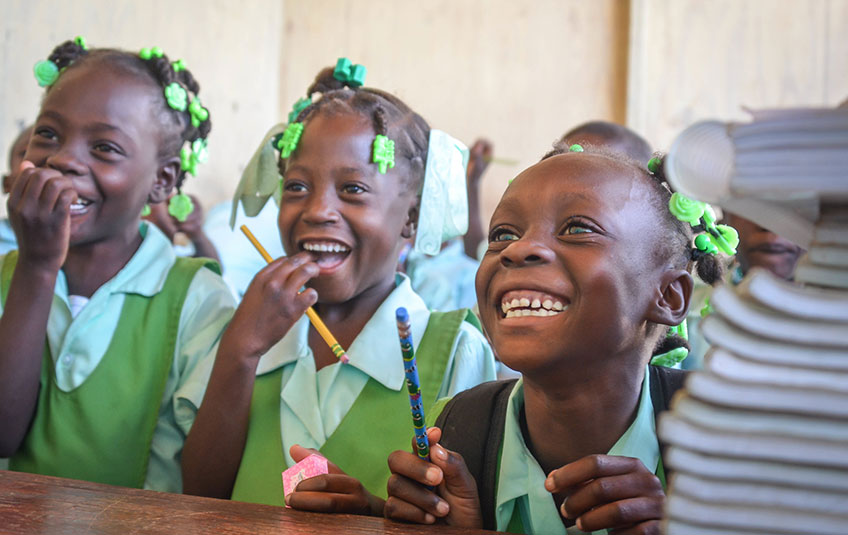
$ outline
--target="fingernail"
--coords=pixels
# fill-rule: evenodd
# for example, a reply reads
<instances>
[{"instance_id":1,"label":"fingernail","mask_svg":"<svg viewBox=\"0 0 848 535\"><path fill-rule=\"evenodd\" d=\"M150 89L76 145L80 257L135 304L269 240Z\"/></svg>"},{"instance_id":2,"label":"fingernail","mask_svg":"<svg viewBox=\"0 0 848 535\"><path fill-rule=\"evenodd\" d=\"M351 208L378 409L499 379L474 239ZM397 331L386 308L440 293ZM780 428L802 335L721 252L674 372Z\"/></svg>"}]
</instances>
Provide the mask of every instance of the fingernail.
<instances>
[{"instance_id":1,"label":"fingernail","mask_svg":"<svg viewBox=\"0 0 848 535\"><path fill-rule=\"evenodd\" d=\"M549 475L546 479L544 485L546 489L550 492L551 492L555 489L555 485L554 481L553 476Z\"/></svg>"},{"instance_id":2,"label":"fingernail","mask_svg":"<svg viewBox=\"0 0 848 535\"><path fill-rule=\"evenodd\" d=\"M448 514L450 508L448 503L440 499L436 506L436 509L439 514L444 515Z\"/></svg>"},{"instance_id":3,"label":"fingernail","mask_svg":"<svg viewBox=\"0 0 848 535\"><path fill-rule=\"evenodd\" d=\"M289 494L284 496L284 501L285 505L289 505L290 499L290 497L291 493Z\"/></svg>"},{"instance_id":4,"label":"fingernail","mask_svg":"<svg viewBox=\"0 0 848 535\"><path fill-rule=\"evenodd\" d=\"M566 503L566 500L564 500L561 505L560 508L561 515L566 518L570 517L565 507Z\"/></svg>"},{"instance_id":5,"label":"fingernail","mask_svg":"<svg viewBox=\"0 0 848 535\"><path fill-rule=\"evenodd\" d=\"M437 484L439 480L441 471L439 468L430 466L427 470L425 474L425 478L427 482L433 484Z\"/></svg>"},{"instance_id":6,"label":"fingernail","mask_svg":"<svg viewBox=\"0 0 848 535\"><path fill-rule=\"evenodd\" d=\"M578 518L575 524L577 528L581 531L584 531L582 522L580 518Z\"/></svg>"},{"instance_id":7,"label":"fingernail","mask_svg":"<svg viewBox=\"0 0 848 535\"><path fill-rule=\"evenodd\" d=\"M447 458L447 452L442 447L438 445L434 445L432 449L431 448L431 452L437 459L442 460L446 460Z\"/></svg>"},{"instance_id":8,"label":"fingernail","mask_svg":"<svg viewBox=\"0 0 848 535\"><path fill-rule=\"evenodd\" d=\"M432 514L426 513L424 517L424 522L428 524L431 524L435 522L435 518Z\"/></svg>"}]
</instances>

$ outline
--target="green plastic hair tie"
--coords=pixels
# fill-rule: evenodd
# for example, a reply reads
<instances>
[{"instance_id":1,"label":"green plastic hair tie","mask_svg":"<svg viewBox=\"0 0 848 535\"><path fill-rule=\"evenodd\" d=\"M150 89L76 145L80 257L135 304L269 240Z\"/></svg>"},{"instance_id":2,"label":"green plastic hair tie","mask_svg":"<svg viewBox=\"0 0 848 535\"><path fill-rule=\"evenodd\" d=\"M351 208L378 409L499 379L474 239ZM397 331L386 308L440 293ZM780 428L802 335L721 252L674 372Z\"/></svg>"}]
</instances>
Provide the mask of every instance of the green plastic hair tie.
<instances>
[{"instance_id":1,"label":"green plastic hair tie","mask_svg":"<svg viewBox=\"0 0 848 535\"><path fill-rule=\"evenodd\" d=\"M149 204L145 204L142 209L141 212L141 217L145 217L149 216L152 212L152 210Z\"/></svg>"},{"instance_id":2,"label":"green plastic hair tie","mask_svg":"<svg viewBox=\"0 0 848 535\"><path fill-rule=\"evenodd\" d=\"M163 48L156 46L149 48L142 48L139 53L139 57L144 60L149 60L153 58L161 58L165 55L162 49Z\"/></svg>"},{"instance_id":3,"label":"green plastic hair tie","mask_svg":"<svg viewBox=\"0 0 848 535\"><path fill-rule=\"evenodd\" d=\"M311 97L305 97L297 100L294 105L288 116L289 123L295 122L299 114L312 103Z\"/></svg>"},{"instance_id":4,"label":"green plastic hair tie","mask_svg":"<svg viewBox=\"0 0 848 535\"><path fill-rule=\"evenodd\" d=\"M172 67L174 71L174 72L178 72L186 70L187 68L185 61L183 59L179 59L172 63Z\"/></svg>"},{"instance_id":5,"label":"green plastic hair tie","mask_svg":"<svg viewBox=\"0 0 848 535\"><path fill-rule=\"evenodd\" d=\"M706 254L714 255L718 252L718 248L716 247L711 239L710 235L706 234L700 234L695 237L694 244L695 248L700 251Z\"/></svg>"},{"instance_id":6,"label":"green plastic hair tie","mask_svg":"<svg viewBox=\"0 0 848 535\"><path fill-rule=\"evenodd\" d=\"M173 82L165 87L164 93L168 105L173 109L179 111L185 111L188 104L188 95L186 90L178 82Z\"/></svg>"},{"instance_id":7,"label":"green plastic hair tie","mask_svg":"<svg viewBox=\"0 0 848 535\"><path fill-rule=\"evenodd\" d=\"M188 217L194 210L194 205L190 197L182 192L170 198L168 209L169 214L180 222L185 222Z\"/></svg>"},{"instance_id":8,"label":"green plastic hair tie","mask_svg":"<svg viewBox=\"0 0 848 535\"><path fill-rule=\"evenodd\" d=\"M677 336L686 340L688 340L688 332L687 323L685 319L679 325L670 327L667 333L667 337Z\"/></svg>"},{"instance_id":9,"label":"green plastic hair tie","mask_svg":"<svg viewBox=\"0 0 848 535\"><path fill-rule=\"evenodd\" d=\"M60 71L57 65L52 60L42 60L35 63L33 70L37 82L40 87L46 87L52 85L58 77Z\"/></svg>"},{"instance_id":10,"label":"green plastic hair tie","mask_svg":"<svg viewBox=\"0 0 848 535\"><path fill-rule=\"evenodd\" d=\"M197 168L198 164L204 163L208 160L207 140L200 138L192 142L191 146L185 146L180 150L181 169L185 171L193 176L197 176Z\"/></svg>"},{"instance_id":11,"label":"green plastic hair tie","mask_svg":"<svg viewBox=\"0 0 848 535\"><path fill-rule=\"evenodd\" d=\"M363 85L367 71L363 65L353 65L349 59L343 57L338 59L333 74L334 78L345 83L350 87L357 88Z\"/></svg>"},{"instance_id":12,"label":"green plastic hair tie","mask_svg":"<svg viewBox=\"0 0 848 535\"><path fill-rule=\"evenodd\" d=\"M199 98L195 97L189 105L188 110L190 114L192 126L195 128L199 127L201 123L207 120L209 116L208 109L203 108Z\"/></svg>"},{"instance_id":13,"label":"green plastic hair tie","mask_svg":"<svg viewBox=\"0 0 848 535\"><path fill-rule=\"evenodd\" d=\"M713 313L713 309L710 304L709 302L709 298L707 298L706 297L704 306L701 308L700 312L700 316L703 318Z\"/></svg>"},{"instance_id":14,"label":"green plastic hair tie","mask_svg":"<svg viewBox=\"0 0 848 535\"><path fill-rule=\"evenodd\" d=\"M584 152L584 151L583 147L579 144L574 144L569 147L569 152Z\"/></svg>"},{"instance_id":15,"label":"green plastic hair tie","mask_svg":"<svg viewBox=\"0 0 848 535\"><path fill-rule=\"evenodd\" d=\"M648 171L652 174L656 174L660 171L662 164L662 159L658 157L653 157L647 162L647 167Z\"/></svg>"},{"instance_id":16,"label":"green plastic hair tie","mask_svg":"<svg viewBox=\"0 0 848 535\"><path fill-rule=\"evenodd\" d=\"M729 256L732 256L736 254L736 248L739 242L738 232L733 227L726 225L717 225L708 229L710 233L711 242L723 253Z\"/></svg>"},{"instance_id":17,"label":"green plastic hair tie","mask_svg":"<svg viewBox=\"0 0 848 535\"><path fill-rule=\"evenodd\" d=\"M395 142L384 135L377 135L373 143L373 151L372 162L378 164L380 173L385 174L389 168L393 168L395 165Z\"/></svg>"},{"instance_id":18,"label":"green plastic hair tie","mask_svg":"<svg viewBox=\"0 0 848 535\"><path fill-rule=\"evenodd\" d=\"M651 365L665 367L672 367L683 361L688 355L688 350L684 347L679 347L670 351L653 357L650 362Z\"/></svg>"},{"instance_id":19,"label":"green plastic hair tie","mask_svg":"<svg viewBox=\"0 0 848 535\"><path fill-rule=\"evenodd\" d=\"M701 224L701 219L704 215L707 209L707 204L700 201L696 201L684 196L677 192L674 192L669 201L669 210L678 220L689 223L693 227L697 226Z\"/></svg>"},{"instance_id":20,"label":"green plastic hair tie","mask_svg":"<svg viewBox=\"0 0 848 535\"><path fill-rule=\"evenodd\" d=\"M286 128L276 147L280 152L283 159L289 158L292 153L296 148L298 144L303 131L304 126L303 123L297 122L295 123L290 123Z\"/></svg>"},{"instance_id":21,"label":"green plastic hair tie","mask_svg":"<svg viewBox=\"0 0 848 535\"><path fill-rule=\"evenodd\" d=\"M78 36L74 39L74 43L84 50L88 50L88 46L86 40L83 36Z\"/></svg>"}]
</instances>

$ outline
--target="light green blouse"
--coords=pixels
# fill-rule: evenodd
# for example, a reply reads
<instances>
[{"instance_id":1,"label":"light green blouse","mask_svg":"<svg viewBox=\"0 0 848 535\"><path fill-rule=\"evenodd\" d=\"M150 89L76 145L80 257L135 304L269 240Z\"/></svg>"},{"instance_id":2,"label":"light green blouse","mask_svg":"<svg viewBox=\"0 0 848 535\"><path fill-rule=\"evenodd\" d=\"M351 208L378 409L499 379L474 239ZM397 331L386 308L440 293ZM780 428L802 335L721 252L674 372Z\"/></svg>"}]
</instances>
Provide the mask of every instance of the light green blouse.
<instances>
[{"instance_id":1,"label":"light green blouse","mask_svg":"<svg viewBox=\"0 0 848 535\"><path fill-rule=\"evenodd\" d=\"M547 476L529 450L524 441L519 420L524 403L523 390L523 380L519 378L508 400L503 443L498 475L495 511L498 531L507 530L516 506L526 533L571 535L585 533L574 527L566 530L552 496L543 486ZM639 458L651 471L655 471L659 461L659 444L657 439L653 407L650 394L650 375L646 368L636 417L632 424L611 448L607 454ZM593 532L597 535L607 534L606 530Z\"/></svg>"}]
</instances>

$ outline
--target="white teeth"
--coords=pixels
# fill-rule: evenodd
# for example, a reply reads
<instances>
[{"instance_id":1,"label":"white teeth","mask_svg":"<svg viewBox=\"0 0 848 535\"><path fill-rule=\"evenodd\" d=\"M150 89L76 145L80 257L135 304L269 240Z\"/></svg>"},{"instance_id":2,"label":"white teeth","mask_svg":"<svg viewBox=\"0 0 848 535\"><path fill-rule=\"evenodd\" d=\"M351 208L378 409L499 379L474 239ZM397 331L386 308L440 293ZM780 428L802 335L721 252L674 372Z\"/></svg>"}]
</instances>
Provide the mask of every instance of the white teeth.
<instances>
[{"instance_id":1,"label":"white teeth","mask_svg":"<svg viewBox=\"0 0 848 535\"><path fill-rule=\"evenodd\" d=\"M546 309L550 310L552 307L553 302L549 299L546 299L543 303L542 301L542 306Z\"/></svg>"},{"instance_id":2,"label":"white teeth","mask_svg":"<svg viewBox=\"0 0 848 535\"><path fill-rule=\"evenodd\" d=\"M519 302L519 306L524 307L528 307L530 306L530 302L529 299L525 298L520 298Z\"/></svg>"},{"instance_id":3,"label":"white teeth","mask_svg":"<svg viewBox=\"0 0 848 535\"><path fill-rule=\"evenodd\" d=\"M553 303L553 310L558 311L562 311L564 308L563 304L561 302L557 301Z\"/></svg>"},{"instance_id":4,"label":"white teeth","mask_svg":"<svg viewBox=\"0 0 848 535\"><path fill-rule=\"evenodd\" d=\"M502 312L506 314L507 313L509 312L510 308L510 307L509 303L504 302L501 306Z\"/></svg>"},{"instance_id":5,"label":"white teeth","mask_svg":"<svg viewBox=\"0 0 848 535\"><path fill-rule=\"evenodd\" d=\"M308 242L303 244L303 249L308 251L317 252L346 252L349 250L346 246L336 243L320 243Z\"/></svg>"},{"instance_id":6,"label":"white teeth","mask_svg":"<svg viewBox=\"0 0 848 535\"><path fill-rule=\"evenodd\" d=\"M518 299L516 298L514 298L510 303L510 307L512 308L516 308L520 306L520 303Z\"/></svg>"},{"instance_id":7,"label":"white teeth","mask_svg":"<svg viewBox=\"0 0 848 535\"><path fill-rule=\"evenodd\" d=\"M539 299L537 298L533 300L530 305L532 309L537 309L541 307L541 303Z\"/></svg>"}]
</instances>

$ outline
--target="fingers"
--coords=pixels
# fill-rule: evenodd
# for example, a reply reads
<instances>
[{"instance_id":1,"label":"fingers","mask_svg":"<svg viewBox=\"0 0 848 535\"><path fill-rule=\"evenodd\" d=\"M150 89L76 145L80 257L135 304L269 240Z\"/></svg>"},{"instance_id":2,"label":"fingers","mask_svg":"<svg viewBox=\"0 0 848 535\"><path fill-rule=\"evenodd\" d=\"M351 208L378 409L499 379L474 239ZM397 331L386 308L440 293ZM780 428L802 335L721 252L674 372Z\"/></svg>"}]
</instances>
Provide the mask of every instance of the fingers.
<instances>
[{"instance_id":1,"label":"fingers","mask_svg":"<svg viewBox=\"0 0 848 535\"><path fill-rule=\"evenodd\" d=\"M389 455L388 462L390 470L394 474L398 474L423 485L435 486L442 482L443 478L443 472L441 468L425 460L421 459L415 454L399 450L393 452Z\"/></svg>"},{"instance_id":2,"label":"fingers","mask_svg":"<svg viewBox=\"0 0 848 535\"><path fill-rule=\"evenodd\" d=\"M299 483L295 491L286 497L286 504L293 508L318 512L359 514L364 515L369 514L371 510L367 492L358 480L348 476L337 474L325 474L307 479Z\"/></svg>"},{"instance_id":3,"label":"fingers","mask_svg":"<svg viewBox=\"0 0 848 535\"><path fill-rule=\"evenodd\" d=\"M659 522L662 518L663 504L664 500L651 497L640 497L617 501L603 505L592 510L579 517L576 524L581 531L592 532L596 530L622 528L625 532L640 533L658 533ZM640 529L647 530L655 525L658 531L631 531L641 524L646 524Z\"/></svg>"},{"instance_id":4,"label":"fingers","mask_svg":"<svg viewBox=\"0 0 848 535\"><path fill-rule=\"evenodd\" d=\"M433 444L437 443L440 439L442 433L440 428L434 426L429 428L426 430L429 444ZM415 453L417 452L417 448L415 435L413 435L411 439L412 452Z\"/></svg>"},{"instance_id":5,"label":"fingers","mask_svg":"<svg viewBox=\"0 0 848 535\"><path fill-rule=\"evenodd\" d=\"M298 444L295 444L290 447L289 452L290 455L295 462L299 462L310 455L317 455L324 457L319 451L313 448L306 448ZM331 461L327 460L329 474L338 474L345 475L347 474Z\"/></svg>"},{"instance_id":6,"label":"fingers","mask_svg":"<svg viewBox=\"0 0 848 535\"><path fill-rule=\"evenodd\" d=\"M661 520L650 520L652 521L643 522L636 525L625 528L609 530L608 533L611 535L662 535L661 526Z\"/></svg>"},{"instance_id":7,"label":"fingers","mask_svg":"<svg viewBox=\"0 0 848 535\"><path fill-rule=\"evenodd\" d=\"M656 476L645 470L622 475L597 478L587 483L568 496L561 509L566 518L578 518L599 505L612 503L633 498L646 497L655 498L662 501L664 495L660 481Z\"/></svg>"},{"instance_id":8,"label":"fingers","mask_svg":"<svg viewBox=\"0 0 848 535\"><path fill-rule=\"evenodd\" d=\"M437 443L431 449L431 461L442 470L445 489L452 495L464 499L477 499L477 489L475 480L468 469L462 456L458 453L446 449Z\"/></svg>"},{"instance_id":9,"label":"fingers","mask_svg":"<svg viewBox=\"0 0 848 535\"><path fill-rule=\"evenodd\" d=\"M384 512L385 517L392 520L414 523L425 524L433 524L437 518L433 515L426 512L420 508L397 497L390 495L385 503Z\"/></svg>"},{"instance_id":10,"label":"fingers","mask_svg":"<svg viewBox=\"0 0 848 535\"><path fill-rule=\"evenodd\" d=\"M627 457L604 455L589 455L553 471L548 476L545 482L545 488L551 493L570 493L586 481L602 477L621 475L639 470L648 471L638 459Z\"/></svg>"},{"instance_id":11,"label":"fingers","mask_svg":"<svg viewBox=\"0 0 848 535\"><path fill-rule=\"evenodd\" d=\"M450 511L449 505L432 491L412 480L394 473L389 479L387 483L388 498L385 505L384 514L387 518L411 522L429 524L434 523L437 518L445 517Z\"/></svg>"}]
</instances>

